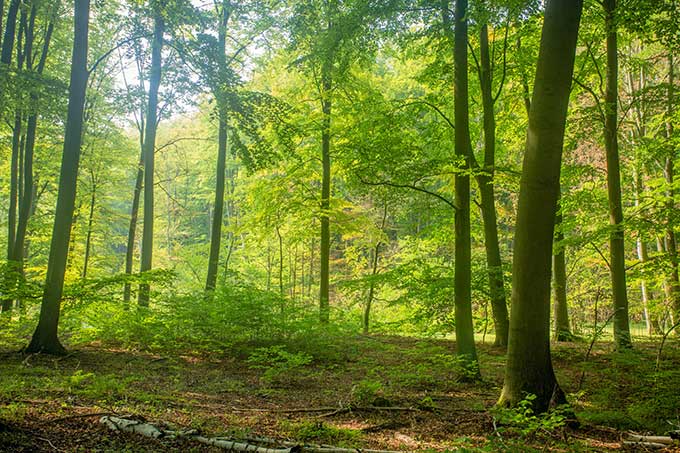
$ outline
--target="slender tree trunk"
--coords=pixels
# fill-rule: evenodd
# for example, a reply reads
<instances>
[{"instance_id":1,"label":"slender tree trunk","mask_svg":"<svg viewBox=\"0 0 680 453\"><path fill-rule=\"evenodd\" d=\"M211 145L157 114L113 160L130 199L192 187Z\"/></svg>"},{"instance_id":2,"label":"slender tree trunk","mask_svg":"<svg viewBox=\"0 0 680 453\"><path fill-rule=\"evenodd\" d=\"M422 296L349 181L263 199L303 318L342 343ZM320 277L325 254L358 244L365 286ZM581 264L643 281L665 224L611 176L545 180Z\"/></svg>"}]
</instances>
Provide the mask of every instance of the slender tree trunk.
<instances>
[{"instance_id":1,"label":"slender tree trunk","mask_svg":"<svg viewBox=\"0 0 680 453\"><path fill-rule=\"evenodd\" d=\"M485 23L480 30L480 82L482 94L484 122L484 138L485 152L483 172L477 172L476 180L480 190L481 200L481 210L483 219L485 238L484 242L486 254L491 305L495 329L494 346L507 347L509 323L503 276L503 270L499 244L494 189L495 158L496 142L494 102L492 93L491 72L488 38L488 28Z\"/></svg>"},{"instance_id":2,"label":"slender tree trunk","mask_svg":"<svg viewBox=\"0 0 680 453\"><path fill-rule=\"evenodd\" d=\"M464 360L469 371L479 375L473 327L471 295L471 246L470 223L470 180L469 176L470 162L470 148L468 98L468 45L467 0L455 0L454 53L454 89L455 129L455 149L456 157L460 163L455 178L455 273L454 277L456 346L458 355ZM444 11L444 17L448 18L448 5Z\"/></svg>"},{"instance_id":3,"label":"slender tree trunk","mask_svg":"<svg viewBox=\"0 0 680 453\"><path fill-rule=\"evenodd\" d=\"M211 232L211 236L207 275L205 289L208 292L215 290L221 242L224 206L226 168L227 136L226 113L223 107L218 107L219 111L218 152L215 198Z\"/></svg>"},{"instance_id":4,"label":"slender tree trunk","mask_svg":"<svg viewBox=\"0 0 680 453\"><path fill-rule=\"evenodd\" d=\"M79 161L82 139L83 115L88 76L87 58L88 46L89 0L75 0L74 19L74 41L72 59L68 109L57 203L48 263L46 280L40 313L39 322L26 352L35 353L42 352L52 354L64 354L64 349L57 336L61 297L62 295L69 243L69 239L75 202Z\"/></svg>"},{"instance_id":5,"label":"slender tree trunk","mask_svg":"<svg viewBox=\"0 0 680 453\"><path fill-rule=\"evenodd\" d=\"M553 281L554 303L554 337L556 341L570 341L573 337L571 332L568 312L566 287L567 283L565 252L565 246L561 244L564 240L564 234L562 228L562 213L558 204L555 229L555 242L559 243L557 250L553 245Z\"/></svg>"},{"instance_id":6,"label":"slender tree trunk","mask_svg":"<svg viewBox=\"0 0 680 453\"><path fill-rule=\"evenodd\" d=\"M17 209L22 189L21 185L22 147L22 124L23 116L21 108L21 99L22 93L18 92L15 97L17 103L14 120L10 166L10 196L8 218L8 238L6 255L8 263L9 271L6 277L8 279L6 283L8 287L16 286L16 278L21 268L14 260L14 249L16 238L17 216ZM23 71L24 53L22 43L23 35L26 29L26 21L25 12L22 11L17 41L17 72ZM13 2L10 6L8 22L6 31L12 30L12 37L5 36L5 42L7 46L13 45L16 19L16 10L12 11L14 4L20 2ZM9 48L9 52L6 56L6 46L3 46L0 58L2 69L7 70L11 63L12 46ZM12 308L13 300L10 296L2 300L2 312L9 312Z\"/></svg>"},{"instance_id":7,"label":"slender tree trunk","mask_svg":"<svg viewBox=\"0 0 680 453\"><path fill-rule=\"evenodd\" d=\"M581 0L547 0L529 121L518 205L514 245L512 306L504 387L498 404L504 406L514 406L529 394L537 395L532 405L536 413L545 411L553 404L564 403L566 399L558 383L553 370L550 351L550 288L552 247L560 184L560 171L565 126L575 55L576 43L583 4Z\"/></svg>"},{"instance_id":8,"label":"slender tree trunk","mask_svg":"<svg viewBox=\"0 0 680 453\"><path fill-rule=\"evenodd\" d=\"M675 146L671 140L674 132L673 127L672 117L675 113L674 106L674 62L672 53L668 56L669 72L669 78L667 108L667 118L665 133L670 148L664 164L664 176L667 185L666 200L666 209L667 213L665 239L665 245L669 258L671 266L671 270L669 278L670 298L675 318L680 317L680 286L678 256L676 235L673 226L671 218L676 208L674 194L674 165L676 154L676 150ZM680 331L676 329L676 334L680 335Z\"/></svg>"},{"instance_id":9,"label":"slender tree trunk","mask_svg":"<svg viewBox=\"0 0 680 453\"><path fill-rule=\"evenodd\" d=\"M147 114L144 147L144 219L142 239L140 272L145 272L151 270L152 266L154 222L154 185L155 145L157 126L158 93L161 81L162 49L165 24L161 11L156 10L154 21L154 32L152 46L152 56L150 74ZM150 288L148 283L144 283L139 286L138 305L145 307L149 305L149 292Z\"/></svg>"},{"instance_id":10,"label":"slender tree trunk","mask_svg":"<svg viewBox=\"0 0 680 453\"><path fill-rule=\"evenodd\" d=\"M96 187L95 178L93 174L91 175L92 181L90 204L88 218L86 237L84 260L82 274L82 280L87 278L88 267L90 255L93 222L96 198Z\"/></svg>"},{"instance_id":11,"label":"slender tree trunk","mask_svg":"<svg viewBox=\"0 0 680 453\"><path fill-rule=\"evenodd\" d=\"M214 291L216 284L222 233L226 174L227 134L227 109L222 94L224 87L220 86L215 88L218 96L218 117L219 122L218 135L218 146L216 176L216 184L213 219L212 223L210 248L205 289L207 292ZM229 0L223 0L220 22L218 29L219 57L219 69L221 73L226 73L226 39L227 27L230 14Z\"/></svg>"},{"instance_id":12,"label":"slender tree trunk","mask_svg":"<svg viewBox=\"0 0 680 453\"><path fill-rule=\"evenodd\" d=\"M6 66L5 71L11 63L13 49L16 30L16 20L21 2L21 0L11 0L8 10L6 25L2 42L2 46L0 54L0 63ZM0 16L0 21L1 21L4 16ZM4 10L4 3L3 8Z\"/></svg>"},{"instance_id":13,"label":"slender tree trunk","mask_svg":"<svg viewBox=\"0 0 680 453\"><path fill-rule=\"evenodd\" d=\"M323 65L322 74L322 111L323 115L322 132L322 181L321 208L320 269L320 286L319 309L319 317L321 324L327 324L330 318L329 291L330 237L330 220L329 216L330 204L331 169L330 145L331 107L331 89L332 85L331 76L331 64L330 60Z\"/></svg>"},{"instance_id":14,"label":"slender tree trunk","mask_svg":"<svg viewBox=\"0 0 680 453\"><path fill-rule=\"evenodd\" d=\"M36 142L37 123L38 117L37 112L33 111L28 117L24 149L23 168L23 190L20 198L16 233L13 250L12 261L17 263L19 271L23 272L23 266L27 228L30 218L34 211L34 203L35 194L33 168L35 141ZM35 72L40 77L43 73L55 24L50 22L46 30L39 62ZM32 44L26 46L26 53L27 68L31 70ZM34 106L38 101L37 93L31 93L31 102ZM35 21L35 6L33 6L31 16L31 30ZM33 40L33 31L27 34L26 40Z\"/></svg>"},{"instance_id":15,"label":"slender tree trunk","mask_svg":"<svg viewBox=\"0 0 680 453\"><path fill-rule=\"evenodd\" d=\"M278 264L279 262L278 271L279 293L282 298L285 296L284 287L283 273L284 269L283 252L283 239L278 224L275 228L278 240L279 257Z\"/></svg>"},{"instance_id":16,"label":"slender tree trunk","mask_svg":"<svg viewBox=\"0 0 680 453\"><path fill-rule=\"evenodd\" d=\"M144 175L144 166L143 151L141 151L135 183L130 218L126 248L125 267L125 275L132 275L134 256L134 249L139 210L140 201ZM125 304L129 303L131 298L131 286L130 282L126 282L124 286L124 297L123 299ZM143 139L140 139L141 146L143 150Z\"/></svg>"},{"instance_id":17,"label":"slender tree trunk","mask_svg":"<svg viewBox=\"0 0 680 453\"><path fill-rule=\"evenodd\" d=\"M614 328L614 338L617 348L626 348L631 347L625 267L624 232L623 227L623 213L621 195L620 163L618 141L618 67L616 9L616 0L604 0L603 5L605 12L607 39L607 60L605 106L605 142L607 166L607 180L611 231L610 232L610 271L612 284L613 306L615 312L613 320Z\"/></svg>"},{"instance_id":18,"label":"slender tree trunk","mask_svg":"<svg viewBox=\"0 0 680 453\"><path fill-rule=\"evenodd\" d=\"M364 308L363 319L363 334L369 334L369 328L370 314L375 292L375 279L373 278L370 282L367 300ZM372 269L371 276L375 277L378 273L379 253L382 242L378 241L375 246L373 252ZM384 232L387 218L388 203L385 201L380 230Z\"/></svg>"}]
</instances>

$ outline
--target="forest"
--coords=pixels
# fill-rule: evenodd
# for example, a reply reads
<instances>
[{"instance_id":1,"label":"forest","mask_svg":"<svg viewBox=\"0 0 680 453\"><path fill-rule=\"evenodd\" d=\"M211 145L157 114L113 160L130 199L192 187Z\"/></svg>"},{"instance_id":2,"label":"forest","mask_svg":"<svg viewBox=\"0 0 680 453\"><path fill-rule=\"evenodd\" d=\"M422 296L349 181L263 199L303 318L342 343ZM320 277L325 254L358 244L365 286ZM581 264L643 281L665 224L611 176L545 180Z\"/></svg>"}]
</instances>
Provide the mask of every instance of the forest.
<instances>
[{"instance_id":1,"label":"forest","mask_svg":"<svg viewBox=\"0 0 680 453\"><path fill-rule=\"evenodd\" d=\"M544 451L680 451L680 210L680 183L674 167L680 160L680 29L680 3L669 0L0 0L0 331L0 452L225 451L267 453L350 453Z\"/></svg>"}]
</instances>

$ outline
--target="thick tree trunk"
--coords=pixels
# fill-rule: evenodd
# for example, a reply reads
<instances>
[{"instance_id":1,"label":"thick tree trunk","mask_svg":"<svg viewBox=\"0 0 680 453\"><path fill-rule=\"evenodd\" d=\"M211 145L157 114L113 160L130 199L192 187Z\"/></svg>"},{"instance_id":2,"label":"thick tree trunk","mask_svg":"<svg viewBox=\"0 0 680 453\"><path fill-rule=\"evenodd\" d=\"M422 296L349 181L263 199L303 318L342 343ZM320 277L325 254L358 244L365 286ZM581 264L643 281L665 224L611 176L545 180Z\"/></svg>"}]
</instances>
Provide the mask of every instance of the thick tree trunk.
<instances>
[{"instance_id":1,"label":"thick tree trunk","mask_svg":"<svg viewBox=\"0 0 680 453\"><path fill-rule=\"evenodd\" d=\"M161 11L155 11L154 34L153 38L147 113L144 147L144 217L142 240L140 272L151 271L152 265L154 223L154 185L155 145L157 126L158 93L161 81L162 49L165 24ZM149 283L144 283L139 286L138 305L145 307L149 305Z\"/></svg>"},{"instance_id":2,"label":"thick tree trunk","mask_svg":"<svg viewBox=\"0 0 680 453\"><path fill-rule=\"evenodd\" d=\"M495 330L494 346L507 347L509 321L504 284L502 263L498 236L497 217L495 205L494 184L496 143L494 101L492 93L491 72L488 38L488 28L485 23L480 30L480 82L482 94L484 123L484 166L483 173L478 173L476 180L479 187L481 198L481 210L484 224L485 244L491 304Z\"/></svg>"},{"instance_id":3,"label":"thick tree trunk","mask_svg":"<svg viewBox=\"0 0 680 453\"><path fill-rule=\"evenodd\" d=\"M528 394L536 395L533 405L536 412L546 411L552 404L565 402L565 397L559 386L553 370L550 351L550 288L552 247L560 184L560 171L565 126L580 18L583 4L581 0L547 0L545 15L531 106L519 198L514 245L512 307L505 379L499 405L515 406Z\"/></svg>"},{"instance_id":4,"label":"thick tree trunk","mask_svg":"<svg viewBox=\"0 0 680 453\"><path fill-rule=\"evenodd\" d=\"M467 59L468 45L467 0L456 0L455 5L454 48L454 89L455 155L461 164L455 176L455 273L454 277L456 342L458 355L465 361L465 365L471 372L478 374L476 346L475 348L471 296L471 246L470 223L470 180L469 176L470 160L470 146L468 100L468 74ZM448 18L448 6L443 15Z\"/></svg>"},{"instance_id":5,"label":"thick tree trunk","mask_svg":"<svg viewBox=\"0 0 680 453\"><path fill-rule=\"evenodd\" d=\"M559 245L558 249L553 251L553 273L554 313L554 337L556 341L568 341L573 338L570 327L567 302L567 293L566 288L567 282L565 252L563 245ZM561 243L564 239L564 234L562 230L562 214L558 205L558 213L556 217L555 234L555 242Z\"/></svg>"},{"instance_id":6,"label":"thick tree trunk","mask_svg":"<svg viewBox=\"0 0 680 453\"><path fill-rule=\"evenodd\" d=\"M328 324L330 317L329 294L330 234L330 219L329 215L330 205L331 167L330 147L331 107L331 90L332 86L331 71L332 62L325 62L322 71L322 111L323 115L322 130L322 171L321 216L320 220L321 226L320 249L320 286L319 309L319 319L322 324Z\"/></svg>"},{"instance_id":7,"label":"thick tree trunk","mask_svg":"<svg viewBox=\"0 0 680 453\"><path fill-rule=\"evenodd\" d=\"M88 48L89 0L75 0L74 19L74 41L72 59L68 109L58 195L44 292L41 306L39 322L26 352L36 353L41 352L53 354L63 354L64 350L57 335L61 299L68 255L69 239L75 202L78 170L82 138L83 114L88 76L87 58Z\"/></svg>"},{"instance_id":8,"label":"thick tree trunk","mask_svg":"<svg viewBox=\"0 0 680 453\"><path fill-rule=\"evenodd\" d=\"M629 348L631 344L628 309L627 289L626 285L623 216L621 193L620 162L618 144L618 70L616 10L616 0L604 0L603 5L605 10L607 53L606 88L605 97L605 141L607 168L607 181L611 230L610 235L610 269L612 288L614 315L613 321L614 327L614 338L617 348Z\"/></svg>"},{"instance_id":9,"label":"thick tree trunk","mask_svg":"<svg viewBox=\"0 0 680 453\"><path fill-rule=\"evenodd\" d=\"M214 291L216 286L218 268L221 243L226 179L226 157L228 144L227 113L225 101L219 94L223 91L223 86L215 88L219 97L218 102L218 146L216 176L216 185L212 226L210 236L211 240L205 289L208 292ZM220 72L226 72L226 39L227 27L230 14L229 1L224 0L222 4L220 23L218 28L219 58L218 64Z\"/></svg>"}]
</instances>

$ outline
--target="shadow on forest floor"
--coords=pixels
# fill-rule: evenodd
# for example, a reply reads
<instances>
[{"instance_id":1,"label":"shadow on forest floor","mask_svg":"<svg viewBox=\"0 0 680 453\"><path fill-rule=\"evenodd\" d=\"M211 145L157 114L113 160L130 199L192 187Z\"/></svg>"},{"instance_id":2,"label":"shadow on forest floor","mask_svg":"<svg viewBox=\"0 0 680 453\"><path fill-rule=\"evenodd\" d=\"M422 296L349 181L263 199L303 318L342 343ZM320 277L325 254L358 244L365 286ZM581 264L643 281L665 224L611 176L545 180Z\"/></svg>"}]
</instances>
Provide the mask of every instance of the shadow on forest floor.
<instances>
[{"instance_id":1,"label":"shadow on forest floor","mask_svg":"<svg viewBox=\"0 0 680 453\"><path fill-rule=\"evenodd\" d=\"M654 371L657 344L637 342L634 352L616 354L608 342L596 345L587 363L582 363L587 344L569 343L554 345L555 370L583 426L577 429L551 426L546 420L534 418L531 426L502 426L499 414L492 410L502 384L504 353L487 345L479 345L483 382L465 383L458 381L453 341L381 336L342 338L341 352L327 356L286 351L283 347L258 348L245 357L186 355L166 356L120 349L100 344L81 345L62 358L6 352L0 353L0 451L214 451L209 447L178 440L155 440L110 431L98 422L99 414L133 415L155 423L233 437L261 436L350 447L398 450L536 451L604 451L621 449L620 438L627 430L660 434L680 418L680 349L676 339L666 344L659 372ZM382 410L386 406L409 410ZM585 370L582 388L577 388Z\"/></svg>"}]
</instances>

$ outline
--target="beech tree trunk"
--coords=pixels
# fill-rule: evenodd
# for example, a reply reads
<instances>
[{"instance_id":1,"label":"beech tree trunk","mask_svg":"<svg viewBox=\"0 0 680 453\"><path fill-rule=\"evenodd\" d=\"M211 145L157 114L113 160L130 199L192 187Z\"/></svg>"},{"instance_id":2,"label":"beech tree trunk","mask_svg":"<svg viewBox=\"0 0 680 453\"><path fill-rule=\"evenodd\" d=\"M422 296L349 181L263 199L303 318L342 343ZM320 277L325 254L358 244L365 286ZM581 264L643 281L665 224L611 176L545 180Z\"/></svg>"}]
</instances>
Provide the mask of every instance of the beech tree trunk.
<instances>
[{"instance_id":1,"label":"beech tree trunk","mask_svg":"<svg viewBox=\"0 0 680 453\"><path fill-rule=\"evenodd\" d=\"M321 324L327 324L330 318L329 291L330 237L330 220L329 216L330 204L331 169L330 144L331 110L332 106L331 97L332 80L331 76L332 62L331 57L328 57L328 61L324 63L322 70L322 79L321 83L323 120L322 125L322 171L321 216L320 220L321 226L320 249L320 286L319 309L319 317Z\"/></svg>"},{"instance_id":2,"label":"beech tree trunk","mask_svg":"<svg viewBox=\"0 0 680 453\"><path fill-rule=\"evenodd\" d=\"M488 28L485 23L480 30L480 81L482 96L484 123L484 165L483 172L478 172L476 179L481 194L481 209L484 227L484 241L486 254L491 304L495 330L494 346L507 347L509 323L503 276L503 270L499 243L494 188L495 160L496 143L494 101L492 93L491 66L490 62L488 38Z\"/></svg>"},{"instance_id":3,"label":"beech tree trunk","mask_svg":"<svg viewBox=\"0 0 680 453\"><path fill-rule=\"evenodd\" d=\"M371 280L362 320L363 331L364 335L369 333L369 328L370 314L375 293L375 281ZM378 274L379 253L382 242L378 241L374 247L372 259L372 269L371 276L374 277ZM388 209L388 204L386 200L385 202L381 224L381 230L383 232L386 224Z\"/></svg>"},{"instance_id":4,"label":"beech tree trunk","mask_svg":"<svg viewBox=\"0 0 680 453\"><path fill-rule=\"evenodd\" d=\"M205 289L207 292L214 291L216 286L218 268L221 243L226 179L226 161L228 133L227 126L227 109L222 95L223 87L215 87L218 97L218 119L219 123L218 132L218 144L216 176L216 186L212 224L210 236L211 240ZM229 1L223 0L220 22L218 29L218 39L219 47L218 66L221 73L226 72L226 39L227 27L230 14Z\"/></svg>"},{"instance_id":5,"label":"beech tree trunk","mask_svg":"<svg viewBox=\"0 0 680 453\"><path fill-rule=\"evenodd\" d=\"M621 194L620 162L618 144L618 70L616 8L616 0L604 0L603 5L605 11L607 54L606 88L605 93L605 141L607 168L607 180L610 220L610 273L612 281L614 338L617 348L627 348L631 347L625 267L624 233L623 226L623 214Z\"/></svg>"},{"instance_id":6,"label":"beech tree trunk","mask_svg":"<svg viewBox=\"0 0 680 453\"><path fill-rule=\"evenodd\" d=\"M45 284L40 313L39 322L26 352L35 353L64 354L64 349L57 336L59 316L68 252L70 232L72 224L76 193L78 168L82 141L83 115L88 76L87 57L88 52L89 0L75 0L74 19L74 41L72 58L68 109L58 195Z\"/></svg>"},{"instance_id":7,"label":"beech tree trunk","mask_svg":"<svg viewBox=\"0 0 680 453\"><path fill-rule=\"evenodd\" d=\"M471 300L471 247L470 224L470 180L469 176L470 162L470 149L468 95L468 43L467 0L455 0L454 51L454 91L455 155L460 164L454 180L455 190L455 270L454 281L456 342L458 355L463 359L467 368L475 374L479 374L474 336ZM445 4L444 17L448 19L448 6Z\"/></svg>"},{"instance_id":8,"label":"beech tree trunk","mask_svg":"<svg viewBox=\"0 0 680 453\"><path fill-rule=\"evenodd\" d=\"M161 11L155 10L154 31L152 46L152 56L150 74L147 115L144 145L144 217L142 239L140 272L145 272L151 270L152 266L154 222L154 186L155 144L157 125L158 94L161 80L162 50L165 24ZM150 288L148 283L142 283L139 288L138 305L145 307L149 305L149 294Z\"/></svg>"},{"instance_id":9,"label":"beech tree trunk","mask_svg":"<svg viewBox=\"0 0 680 453\"><path fill-rule=\"evenodd\" d=\"M554 337L556 341L568 341L572 339L568 312L566 287L567 283L565 253L564 246L560 244L553 254L553 282L554 304ZM562 230L562 213L558 204L558 212L556 217L555 236L555 242L561 243L564 239L564 234Z\"/></svg>"},{"instance_id":10,"label":"beech tree trunk","mask_svg":"<svg viewBox=\"0 0 680 453\"><path fill-rule=\"evenodd\" d=\"M528 394L537 395L532 405L536 413L544 412L553 404L564 403L566 399L558 383L553 370L550 351L550 286L552 249L559 191L563 140L575 55L576 43L583 4L581 0L547 0L529 120L519 197L514 246L512 308L504 386L498 404L504 406L515 406Z\"/></svg>"},{"instance_id":11,"label":"beech tree trunk","mask_svg":"<svg viewBox=\"0 0 680 453\"><path fill-rule=\"evenodd\" d=\"M665 245L669 258L671 266L671 270L669 278L669 294L675 319L680 318L680 286L678 256L676 235L672 223L671 216L675 209L674 188L674 163L677 152L674 145L671 140L674 132L673 127L672 116L675 112L674 107L674 62L672 53L668 55L669 73L669 78L667 108L667 114L668 118L666 124L665 134L669 144L668 156L666 157L664 165L664 176L668 188L666 195L666 209L667 213L665 239ZM676 329L676 334L680 335L680 329Z\"/></svg>"}]
</instances>

